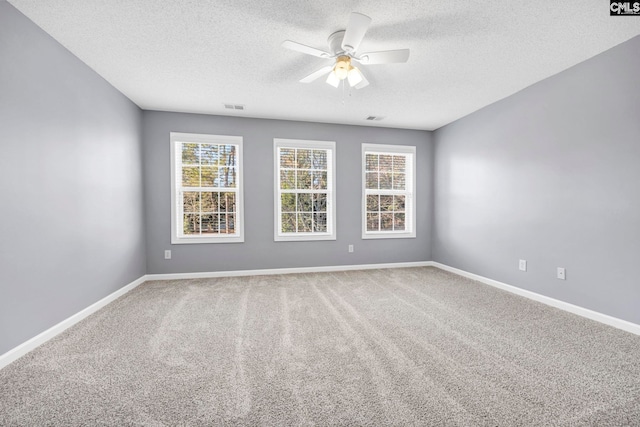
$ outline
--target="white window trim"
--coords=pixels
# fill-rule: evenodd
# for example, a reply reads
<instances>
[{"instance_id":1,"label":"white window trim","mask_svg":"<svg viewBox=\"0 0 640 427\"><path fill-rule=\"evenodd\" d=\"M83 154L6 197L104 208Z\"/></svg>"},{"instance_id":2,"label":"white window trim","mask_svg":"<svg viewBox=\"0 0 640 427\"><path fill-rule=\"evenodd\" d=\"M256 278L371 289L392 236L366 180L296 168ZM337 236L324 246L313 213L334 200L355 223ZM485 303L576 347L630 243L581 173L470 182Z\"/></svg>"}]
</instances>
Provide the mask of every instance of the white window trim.
<instances>
[{"instance_id":1,"label":"white window trim","mask_svg":"<svg viewBox=\"0 0 640 427\"><path fill-rule=\"evenodd\" d=\"M243 188L243 138L239 136L215 135L170 132L170 136L171 204L171 244L198 244L221 243L240 243L244 242L244 210L243 197L244 193ZM222 234L215 236L180 236L178 233L178 225L182 223L182 206L178 204L177 189L178 187L176 165L176 145L183 142L229 144L238 145L237 166L236 223L236 233L231 235L226 234Z\"/></svg>"},{"instance_id":2,"label":"white window trim","mask_svg":"<svg viewBox=\"0 0 640 427\"><path fill-rule=\"evenodd\" d=\"M416 233L416 146L391 145L364 143L362 145L362 186L362 239L373 239L416 238ZM411 159L412 176L409 184L411 185L409 214L411 214L410 229L402 231L367 231L366 210L366 153L385 154L396 155L401 154L405 155L410 153ZM406 191L398 191L399 194L406 194Z\"/></svg>"},{"instance_id":3,"label":"white window trim","mask_svg":"<svg viewBox=\"0 0 640 427\"><path fill-rule=\"evenodd\" d=\"M304 241L327 240L336 240L336 175L336 152L335 148L336 144L334 141L323 141L290 139L274 138L274 215L274 241ZM331 172L327 178L327 189L328 193L327 204L327 233L281 233L281 217L280 212L281 208L279 163L278 150L280 147L290 148L325 149L330 150L331 154L330 164Z\"/></svg>"}]
</instances>

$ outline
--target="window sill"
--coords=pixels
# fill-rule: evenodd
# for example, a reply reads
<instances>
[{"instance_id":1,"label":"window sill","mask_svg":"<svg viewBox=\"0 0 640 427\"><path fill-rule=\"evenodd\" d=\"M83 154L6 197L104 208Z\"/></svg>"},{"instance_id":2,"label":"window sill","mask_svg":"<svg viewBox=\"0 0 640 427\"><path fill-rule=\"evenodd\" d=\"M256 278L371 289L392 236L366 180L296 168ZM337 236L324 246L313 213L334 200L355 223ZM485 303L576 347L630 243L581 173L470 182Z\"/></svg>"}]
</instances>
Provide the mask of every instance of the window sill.
<instances>
[{"instance_id":1,"label":"window sill","mask_svg":"<svg viewBox=\"0 0 640 427\"><path fill-rule=\"evenodd\" d=\"M317 241L336 240L336 236L333 234L329 234L315 235L306 234L302 235L293 235L291 236L275 235L273 240L277 242L282 241Z\"/></svg>"},{"instance_id":2,"label":"window sill","mask_svg":"<svg viewBox=\"0 0 640 427\"><path fill-rule=\"evenodd\" d=\"M232 236L228 237L172 237L171 244L209 244L240 243L244 243L244 238L241 236Z\"/></svg>"},{"instance_id":3,"label":"window sill","mask_svg":"<svg viewBox=\"0 0 640 427\"><path fill-rule=\"evenodd\" d=\"M391 232L387 233L363 233L361 239L395 239L412 238L416 238L416 233L398 233Z\"/></svg>"}]
</instances>

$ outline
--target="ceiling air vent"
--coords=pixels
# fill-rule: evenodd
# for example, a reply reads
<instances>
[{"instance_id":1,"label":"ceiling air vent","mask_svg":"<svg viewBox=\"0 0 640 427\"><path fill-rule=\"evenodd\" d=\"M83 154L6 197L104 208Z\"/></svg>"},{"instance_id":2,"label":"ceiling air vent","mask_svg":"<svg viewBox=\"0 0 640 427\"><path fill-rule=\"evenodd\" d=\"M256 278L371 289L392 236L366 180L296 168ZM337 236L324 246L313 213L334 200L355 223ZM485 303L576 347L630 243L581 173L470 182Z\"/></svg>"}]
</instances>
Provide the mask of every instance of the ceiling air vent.
<instances>
[{"instance_id":1,"label":"ceiling air vent","mask_svg":"<svg viewBox=\"0 0 640 427\"><path fill-rule=\"evenodd\" d=\"M377 116L369 116L364 120L371 121L379 121L383 119L383 117Z\"/></svg>"},{"instance_id":2,"label":"ceiling air vent","mask_svg":"<svg viewBox=\"0 0 640 427\"><path fill-rule=\"evenodd\" d=\"M224 104L225 109L234 110L244 110L245 108L245 106L244 105L236 104Z\"/></svg>"}]
</instances>

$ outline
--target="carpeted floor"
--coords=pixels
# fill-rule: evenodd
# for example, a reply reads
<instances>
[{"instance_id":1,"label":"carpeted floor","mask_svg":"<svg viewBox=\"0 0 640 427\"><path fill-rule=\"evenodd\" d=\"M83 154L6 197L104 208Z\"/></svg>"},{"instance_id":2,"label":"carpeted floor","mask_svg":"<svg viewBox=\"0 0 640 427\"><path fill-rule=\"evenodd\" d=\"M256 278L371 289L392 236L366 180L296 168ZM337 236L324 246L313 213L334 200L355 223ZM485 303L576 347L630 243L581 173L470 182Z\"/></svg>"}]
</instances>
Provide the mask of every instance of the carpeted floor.
<instances>
[{"instance_id":1,"label":"carpeted floor","mask_svg":"<svg viewBox=\"0 0 640 427\"><path fill-rule=\"evenodd\" d=\"M0 371L0 426L72 425L315 425L604 426L640 425L640 337L614 329L433 268L411 268L327 273L147 282L11 365Z\"/></svg>"}]
</instances>

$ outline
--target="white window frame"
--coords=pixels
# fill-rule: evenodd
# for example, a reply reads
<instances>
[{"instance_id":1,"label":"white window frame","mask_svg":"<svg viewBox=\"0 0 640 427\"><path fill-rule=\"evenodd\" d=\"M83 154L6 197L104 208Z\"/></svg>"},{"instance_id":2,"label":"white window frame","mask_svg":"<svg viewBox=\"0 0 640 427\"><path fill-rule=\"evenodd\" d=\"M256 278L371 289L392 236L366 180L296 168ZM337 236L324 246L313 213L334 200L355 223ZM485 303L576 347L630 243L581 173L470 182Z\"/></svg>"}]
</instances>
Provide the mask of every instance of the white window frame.
<instances>
[{"instance_id":1,"label":"white window frame","mask_svg":"<svg viewBox=\"0 0 640 427\"><path fill-rule=\"evenodd\" d=\"M416 199L415 195L416 183L416 146L391 145L364 143L362 145L362 239L412 238L416 238ZM403 156L407 156L406 167L406 171L405 190L368 190L366 187L366 154L370 154ZM405 195L405 230L371 231L367 231L367 194Z\"/></svg>"},{"instance_id":2,"label":"white window frame","mask_svg":"<svg viewBox=\"0 0 640 427\"><path fill-rule=\"evenodd\" d=\"M243 193L243 138L239 136L214 135L170 132L171 172L171 244L196 244L219 243L239 243L244 242L244 216ZM177 170L178 166L182 166L182 153L177 151L181 143L233 144L237 146L237 177L235 189L214 187L198 187L205 191L232 191L236 193L235 233L231 234L208 235L182 235L183 211L182 198L178 192L182 192L181 178L182 170Z\"/></svg>"},{"instance_id":3,"label":"white window frame","mask_svg":"<svg viewBox=\"0 0 640 427\"><path fill-rule=\"evenodd\" d=\"M336 143L333 141L323 141L290 139L274 138L274 208L275 213L274 224L274 241L303 241L326 240L336 240L336 193L335 189L336 175L336 156L335 149ZM282 223L281 218L281 197L282 191L280 187L280 165L279 148L296 148L307 149L328 150L327 167L327 232L307 232L285 233L281 232Z\"/></svg>"}]
</instances>

